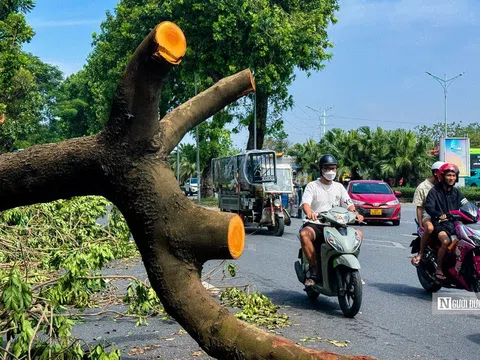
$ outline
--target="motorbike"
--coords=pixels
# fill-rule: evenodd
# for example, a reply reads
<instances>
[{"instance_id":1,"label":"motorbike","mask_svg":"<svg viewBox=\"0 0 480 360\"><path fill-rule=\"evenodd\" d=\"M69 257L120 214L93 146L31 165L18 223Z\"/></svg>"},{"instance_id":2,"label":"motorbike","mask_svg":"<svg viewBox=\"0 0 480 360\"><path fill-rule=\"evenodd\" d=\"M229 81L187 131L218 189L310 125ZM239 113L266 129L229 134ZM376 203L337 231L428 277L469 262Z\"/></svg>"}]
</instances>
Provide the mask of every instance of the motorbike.
<instances>
[{"instance_id":1,"label":"motorbike","mask_svg":"<svg viewBox=\"0 0 480 360\"><path fill-rule=\"evenodd\" d=\"M321 294L328 296L337 296L339 304L344 316L352 318L358 313L362 300L362 283L359 272L361 267L358 258L363 238L353 227L347 225L356 222L355 214L341 207L335 207L317 215L318 219L314 221L307 219L303 221L322 225L325 242L321 243L317 240L314 244L316 253L318 274L317 281L314 285L305 287L305 291L310 299L315 300ZM304 284L309 266L306 256L300 247L298 255L299 260L295 262L294 266L298 280Z\"/></svg>"},{"instance_id":2,"label":"motorbike","mask_svg":"<svg viewBox=\"0 0 480 360\"><path fill-rule=\"evenodd\" d=\"M455 234L450 236L452 241L448 248L444 260L442 269L446 279L443 280L436 278L435 273L438 267L436 260L440 242L435 240L432 245L426 247L424 254L417 267L417 275L421 285L428 292L436 292L443 287L461 289L476 293L477 297L480 297L480 231L471 228L466 225L476 223L479 219L479 210L473 203L467 202L458 210L452 210L447 216L447 220L454 221L455 227ZM417 231L417 236L410 245L412 248L412 254L418 252L423 231L419 228Z\"/></svg>"}]
</instances>

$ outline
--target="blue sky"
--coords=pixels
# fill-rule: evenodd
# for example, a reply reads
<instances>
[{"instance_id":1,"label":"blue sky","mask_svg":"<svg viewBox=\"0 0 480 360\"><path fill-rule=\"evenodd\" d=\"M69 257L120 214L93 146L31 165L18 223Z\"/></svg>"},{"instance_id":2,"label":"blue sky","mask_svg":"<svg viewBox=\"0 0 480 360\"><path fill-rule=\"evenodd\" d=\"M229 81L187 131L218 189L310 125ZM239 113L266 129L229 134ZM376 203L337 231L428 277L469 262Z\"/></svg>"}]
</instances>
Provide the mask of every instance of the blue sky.
<instances>
[{"instance_id":1,"label":"blue sky","mask_svg":"<svg viewBox=\"0 0 480 360\"><path fill-rule=\"evenodd\" d=\"M330 39L336 44L332 51L333 57L324 70L308 77L303 73L297 73L297 78L290 88L295 104L294 108L284 114L285 126L290 142L304 142L309 138L319 139L321 133L319 114L309 108L320 110L325 107L334 106L327 113L327 130L335 126L347 130L361 126L380 127L387 129L403 128L410 129L417 125L430 125L443 120L443 87L424 72L428 71L443 78L444 73L450 78L462 72L466 74L453 82L448 91L448 121L460 121L464 124L480 121L479 81L480 77L480 68L477 64L480 58L480 2L473 0L340 0L340 10L337 14L339 21L329 29ZM113 10L118 1L112 0L38 0L35 8L26 18L37 34L25 49L40 57L44 61L56 65L67 74L77 71L82 67L91 49L91 33L99 30L100 22L104 19L106 10ZM246 131L234 136L235 145L244 147L247 140Z\"/></svg>"}]
</instances>

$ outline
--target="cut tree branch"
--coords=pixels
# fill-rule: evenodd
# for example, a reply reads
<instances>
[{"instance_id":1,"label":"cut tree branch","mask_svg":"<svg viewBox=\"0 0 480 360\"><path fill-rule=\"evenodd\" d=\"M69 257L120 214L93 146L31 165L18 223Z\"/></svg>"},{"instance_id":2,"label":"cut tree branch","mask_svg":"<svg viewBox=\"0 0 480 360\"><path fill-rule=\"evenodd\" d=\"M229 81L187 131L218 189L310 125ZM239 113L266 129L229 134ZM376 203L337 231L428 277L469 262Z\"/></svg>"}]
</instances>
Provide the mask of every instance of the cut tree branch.
<instances>
[{"instance_id":1,"label":"cut tree branch","mask_svg":"<svg viewBox=\"0 0 480 360\"><path fill-rule=\"evenodd\" d=\"M161 133L164 140L164 147L160 149L161 153L165 156L171 152L184 136L189 131L231 103L255 90L254 80L250 70L246 69L236 74L225 78L214 85L173 110L160 121Z\"/></svg>"},{"instance_id":2,"label":"cut tree branch","mask_svg":"<svg viewBox=\"0 0 480 360\"><path fill-rule=\"evenodd\" d=\"M164 21L156 26L138 47L130 60L125 71L122 76L112 103L112 109L106 131L113 133L108 136L112 139L126 141L136 145L141 144L145 141L150 142L158 132L159 128L158 119L159 109L160 91L171 67L181 62L186 50L186 39L180 28L172 22Z\"/></svg>"},{"instance_id":3,"label":"cut tree branch","mask_svg":"<svg viewBox=\"0 0 480 360\"><path fill-rule=\"evenodd\" d=\"M102 164L101 160L104 149L99 143L96 136L73 139L59 143L34 146L18 153L9 153L1 155L0 168L0 211L19 206L52 201L59 199L85 195L102 194L102 189L105 185L102 181Z\"/></svg>"}]
</instances>

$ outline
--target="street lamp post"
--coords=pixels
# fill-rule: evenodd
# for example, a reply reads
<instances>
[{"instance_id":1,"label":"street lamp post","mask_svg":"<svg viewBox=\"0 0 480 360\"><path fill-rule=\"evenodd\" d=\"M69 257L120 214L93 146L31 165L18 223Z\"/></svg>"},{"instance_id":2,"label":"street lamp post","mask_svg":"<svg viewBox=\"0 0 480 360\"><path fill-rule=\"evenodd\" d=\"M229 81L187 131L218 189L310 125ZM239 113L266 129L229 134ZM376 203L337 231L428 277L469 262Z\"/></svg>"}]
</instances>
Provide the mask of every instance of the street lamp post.
<instances>
[{"instance_id":1,"label":"street lamp post","mask_svg":"<svg viewBox=\"0 0 480 360\"><path fill-rule=\"evenodd\" d=\"M466 72L463 72L454 77L447 80L446 78L446 74L444 74L444 79L442 79L426 71L426 74L432 77L439 82L442 86L444 90L444 124L445 128L444 133L445 139L447 136L447 92L448 86L456 79L464 74Z\"/></svg>"},{"instance_id":2,"label":"street lamp post","mask_svg":"<svg viewBox=\"0 0 480 360\"><path fill-rule=\"evenodd\" d=\"M200 163L200 159L199 138L199 128L197 124L196 129L196 156L197 188L197 202L200 206L201 200L201 184ZM194 81L195 97L197 94L197 76L195 71L194 76Z\"/></svg>"}]
</instances>

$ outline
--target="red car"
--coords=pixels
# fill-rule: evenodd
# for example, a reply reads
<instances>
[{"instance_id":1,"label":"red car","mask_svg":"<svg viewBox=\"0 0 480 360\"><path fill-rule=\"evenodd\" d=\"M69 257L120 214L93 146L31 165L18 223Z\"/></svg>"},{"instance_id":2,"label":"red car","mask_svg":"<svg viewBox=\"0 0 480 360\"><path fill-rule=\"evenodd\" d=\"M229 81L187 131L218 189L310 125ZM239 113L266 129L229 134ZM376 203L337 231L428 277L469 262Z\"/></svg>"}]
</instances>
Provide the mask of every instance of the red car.
<instances>
[{"instance_id":1,"label":"red car","mask_svg":"<svg viewBox=\"0 0 480 360\"><path fill-rule=\"evenodd\" d=\"M396 226L400 225L401 213L401 205L397 197L401 195L401 192L397 191L394 192L388 184L382 181L376 180L353 180L348 183L347 191L353 202L359 214L364 216L365 221L383 221L381 222L391 221Z\"/></svg>"}]
</instances>

